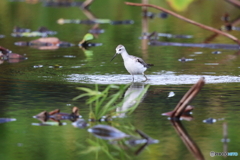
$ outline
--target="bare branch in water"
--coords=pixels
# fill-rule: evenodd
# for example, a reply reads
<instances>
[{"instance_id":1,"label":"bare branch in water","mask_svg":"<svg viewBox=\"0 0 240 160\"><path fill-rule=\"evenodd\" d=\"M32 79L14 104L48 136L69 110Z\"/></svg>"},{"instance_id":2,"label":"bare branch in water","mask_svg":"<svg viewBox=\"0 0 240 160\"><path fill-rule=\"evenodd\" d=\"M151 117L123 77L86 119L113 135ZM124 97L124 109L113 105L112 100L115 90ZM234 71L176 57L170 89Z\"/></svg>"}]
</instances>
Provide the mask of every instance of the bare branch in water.
<instances>
[{"instance_id":1,"label":"bare branch in water","mask_svg":"<svg viewBox=\"0 0 240 160\"><path fill-rule=\"evenodd\" d=\"M222 35L227 37L231 39L237 43L240 44L240 43L239 39L232 35L221 31L212 27L205 25L202 24L194 21L190 19L184 17L178 14L176 14L176 13L166 9L158 6L149 4L133 3L129 2L125 2L125 4L135 6L139 6L143 7L143 6L155 8L162 11L167 13L178 18L183 20L187 22L202 28L208 30Z\"/></svg>"},{"instance_id":2,"label":"bare branch in water","mask_svg":"<svg viewBox=\"0 0 240 160\"><path fill-rule=\"evenodd\" d=\"M82 8L86 8L95 0L86 0L86 2L85 0L81 6Z\"/></svg>"},{"instance_id":3,"label":"bare branch in water","mask_svg":"<svg viewBox=\"0 0 240 160\"><path fill-rule=\"evenodd\" d=\"M240 1L238 0L224 0L234 5L235 6L240 8Z\"/></svg>"},{"instance_id":4,"label":"bare branch in water","mask_svg":"<svg viewBox=\"0 0 240 160\"><path fill-rule=\"evenodd\" d=\"M240 22L240 17L237 18L230 22L229 21L227 17L228 15L229 17L228 13L223 20L227 23L226 24L222 26L219 30L221 30L232 31L234 26L238 25ZM211 36L207 37L204 41L204 43L208 43L214 39L218 36L220 35L217 33L213 33ZM240 1L239 2L240 4Z\"/></svg>"},{"instance_id":5,"label":"bare branch in water","mask_svg":"<svg viewBox=\"0 0 240 160\"><path fill-rule=\"evenodd\" d=\"M180 117L184 111L187 106L190 102L198 93L201 89L205 83L204 77L202 77L197 83L192 86L189 90L183 97L177 105L174 110L171 116L171 118L180 118Z\"/></svg>"}]
</instances>

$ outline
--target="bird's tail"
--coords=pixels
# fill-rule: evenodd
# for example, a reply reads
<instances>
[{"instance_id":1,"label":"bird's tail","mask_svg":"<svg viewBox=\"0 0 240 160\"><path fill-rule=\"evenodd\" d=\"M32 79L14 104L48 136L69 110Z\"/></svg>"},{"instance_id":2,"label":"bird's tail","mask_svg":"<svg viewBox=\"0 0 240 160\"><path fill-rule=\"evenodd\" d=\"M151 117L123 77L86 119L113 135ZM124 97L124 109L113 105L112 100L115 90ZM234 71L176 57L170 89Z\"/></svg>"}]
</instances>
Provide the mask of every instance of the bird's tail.
<instances>
[{"instance_id":1,"label":"bird's tail","mask_svg":"<svg viewBox=\"0 0 240 160\"><path fill-rule=\"evenodd\" d=\"M153 64L147 64L148 67L153 66L155 65Z\"/></svg>"}]
</instances>

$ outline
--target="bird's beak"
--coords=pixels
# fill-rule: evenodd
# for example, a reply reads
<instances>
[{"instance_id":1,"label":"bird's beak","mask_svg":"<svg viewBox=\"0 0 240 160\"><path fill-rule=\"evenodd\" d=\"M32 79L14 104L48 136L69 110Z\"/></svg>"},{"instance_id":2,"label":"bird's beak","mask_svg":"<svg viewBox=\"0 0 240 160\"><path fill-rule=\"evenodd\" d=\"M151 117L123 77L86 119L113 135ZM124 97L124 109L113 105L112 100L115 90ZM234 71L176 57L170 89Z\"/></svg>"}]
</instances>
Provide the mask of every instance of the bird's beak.
<instances>
[{"instance_id":1,"label":"bird's beak","mask_svg":"<svg viewBox=\"0 0 240 160\"><path fill-rule=\"evenodd\" d=\"M117 56L117 52L112 58L110 62Z\"/></svg>"}]
</instances>

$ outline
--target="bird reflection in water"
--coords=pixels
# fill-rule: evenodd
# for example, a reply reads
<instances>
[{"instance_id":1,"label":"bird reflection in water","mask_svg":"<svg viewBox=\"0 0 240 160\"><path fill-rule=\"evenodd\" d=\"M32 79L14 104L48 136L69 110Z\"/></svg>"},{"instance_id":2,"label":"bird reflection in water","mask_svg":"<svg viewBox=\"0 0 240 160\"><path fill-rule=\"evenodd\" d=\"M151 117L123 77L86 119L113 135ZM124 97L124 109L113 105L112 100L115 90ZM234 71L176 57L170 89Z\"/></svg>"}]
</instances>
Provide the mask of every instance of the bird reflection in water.
<instances>
[{"instance_id":1,"label":"bird reflection in water","mask_svg":"<svg viewBox=\"0 0 240 160\"><path fill-rule=\"evenodd\" d=\"M127 90L124 95L123 105L122 106L117 108L116 110L117 114L118 117L121 118L125 117L127 112L133 109L134 111L135 106L143 100L146 95L146 90L144 86L144 83L139 83L141 82L135 83L133 82Z\"/></svg>"}]
</instances>

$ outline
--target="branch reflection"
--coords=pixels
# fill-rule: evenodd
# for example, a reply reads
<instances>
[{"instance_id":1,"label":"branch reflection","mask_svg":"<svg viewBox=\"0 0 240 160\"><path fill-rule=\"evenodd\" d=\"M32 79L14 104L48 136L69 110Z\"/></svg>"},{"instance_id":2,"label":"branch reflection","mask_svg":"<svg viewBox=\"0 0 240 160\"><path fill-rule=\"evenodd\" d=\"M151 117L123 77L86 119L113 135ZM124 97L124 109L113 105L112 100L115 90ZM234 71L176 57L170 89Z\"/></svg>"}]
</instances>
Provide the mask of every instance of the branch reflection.
<instances>
[{"instance_id":1,"label":"branch reflection","mask_svg":"<svg viewBox=\"0 0 240 160\"><path fill-rule=\"evenodd\" d=\"M182 140L188 149L194 156L197 160L204 160L204 157L201 151L197 145L190 136L185 129L181 122L182 121L179 121L171 120L171 124L172 123L175 130Z\"/></svg>"}]
</instances>

